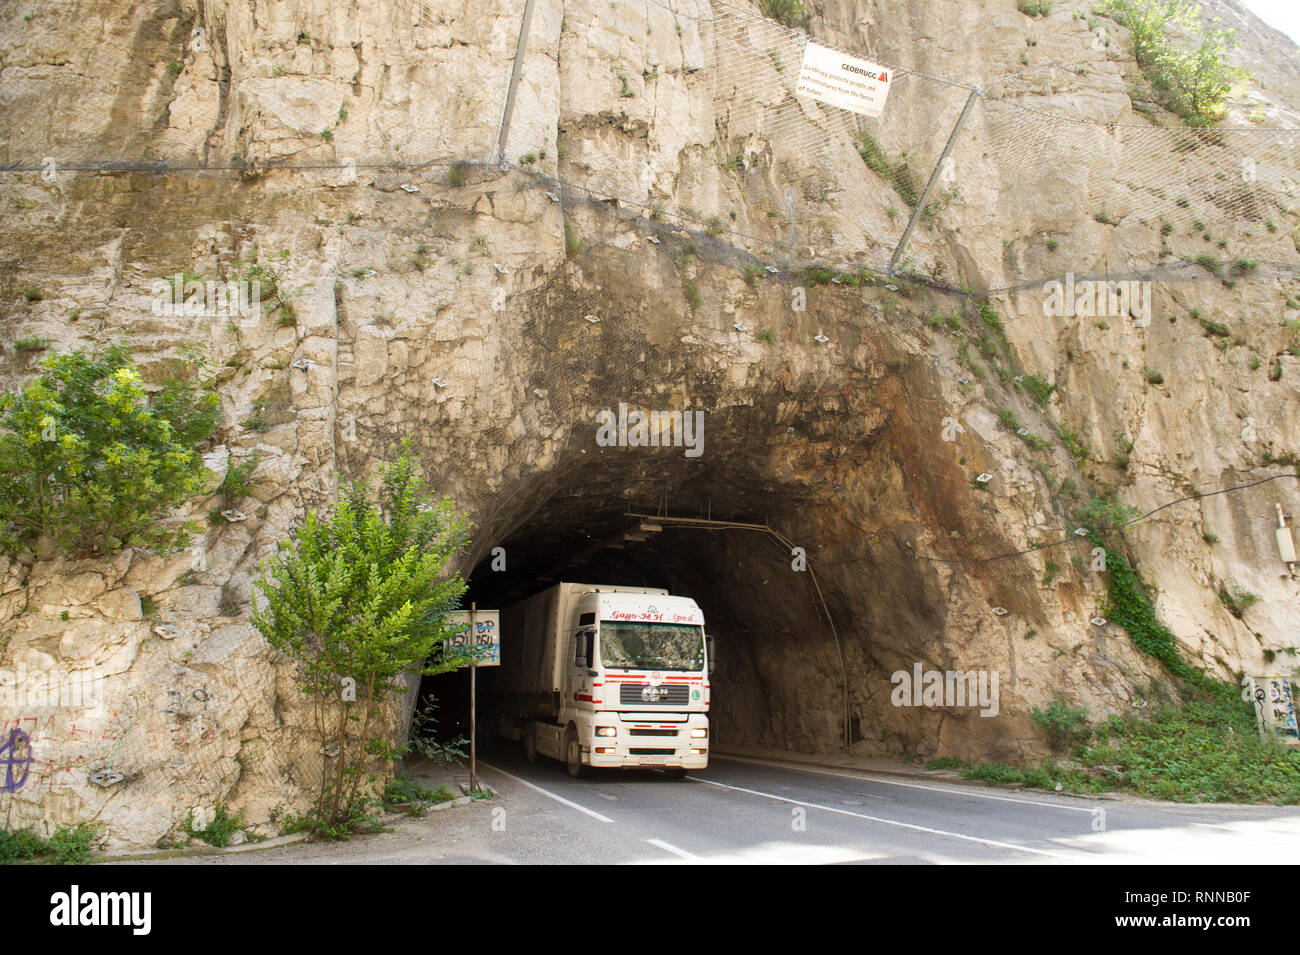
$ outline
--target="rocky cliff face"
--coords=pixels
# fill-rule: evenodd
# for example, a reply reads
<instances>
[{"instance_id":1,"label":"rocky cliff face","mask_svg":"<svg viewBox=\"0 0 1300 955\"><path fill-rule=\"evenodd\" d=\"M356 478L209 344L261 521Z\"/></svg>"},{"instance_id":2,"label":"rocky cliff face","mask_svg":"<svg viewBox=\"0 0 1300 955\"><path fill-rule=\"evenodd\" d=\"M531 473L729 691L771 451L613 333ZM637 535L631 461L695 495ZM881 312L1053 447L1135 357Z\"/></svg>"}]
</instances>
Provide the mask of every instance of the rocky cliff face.
<instances>
[{"instance_id":1,"label":"rocky cliff face","mask_svg":"<svg viewBox=\"0 0 1300 955\"><path fill-rule=\"evenodd\" d=\"M1099 615L1107 585L1072 515L1096 492L1145 512L1178 498L1294 472L1300 402L1297 141L1300 73L1295 45L1230 6L1254 80L1234 104L1222 141L1155 129L1132 107L1132 44L1110 20L1089 24L1085 4L1057 3L1050 18L1025 17L1011 0L816 3L816 39L904 69L881 119L865 122L892 169L906 163L923 187L969 95L942 78L982 85L897 278L882 276L911 211L904 195L859 157L849 116L789 95L802 40L741 4L537 0L501 166L494 159L520 29L520 5L501 2L32 2L0 13L0 153L30 171L4 173L0 385L13 389L32 374L38 352L11 347L26 337L63 349L128 338L154 381L196 339L219 365L224 420L210 468L258 457L244 519L210 526L193 551L88 562L27 553L0 560L0 666L98 678L102 699L84 706L6 707L5 720L31 739L31 772L4 797L9 826L101 820L115 843L150 844L172 832L190 809L227 801L269 830L274 806L300 807L321 761L288 666L247 622L252 576L306 509L329 506L341 480L370 473L399 437L413 436L434 486L452 495L477 526L466 574L495 546L506 547L509 580L474 574L483 598L508 599L542 580L617 575L695 595L722 639L715 708L717 741L827 751L1018 758L1042 752L1028 712L1060 695L1100 715L1142 705L1168 682L1160 666ZM1221 676L1294 666L1298 590L1274 549L1275 504L1296 513L1296 481L1280 480L1175 505L1128 529L1123 539L1188 659ZM280 252L295 318L156 314L153 283L179 271L217 281ZM703 453L597 445L596 413L619 407L705 411ZM890 674L914 666L999 674L999 711L892 706ZM1045 282L1113 273L1148 282L1150 313L1052 314ZM789 550L755 531L673 529L627 542L631 511L768 523L806 553L818 579L793 569ZM1238 619L1218 597L1239 588L1261 598ZM88 778L104 768L126 777L105 789ZM1025 376L1057 389L1037 404ZM1224 275L1183 261L1209 254ZM208 500L175 517L207 517Z\"/></svg>"}]
</instances>

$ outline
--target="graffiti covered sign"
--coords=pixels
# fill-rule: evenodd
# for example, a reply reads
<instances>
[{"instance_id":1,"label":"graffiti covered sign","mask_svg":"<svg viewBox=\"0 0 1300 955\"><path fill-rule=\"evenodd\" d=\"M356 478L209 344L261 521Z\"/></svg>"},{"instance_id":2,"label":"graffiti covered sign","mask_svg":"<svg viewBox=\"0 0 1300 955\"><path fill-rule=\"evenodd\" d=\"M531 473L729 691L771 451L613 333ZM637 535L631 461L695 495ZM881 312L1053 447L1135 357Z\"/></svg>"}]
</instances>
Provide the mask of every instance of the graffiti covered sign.
<instances>
[{"instance_id":1,"label":"graffiti covered sign","mask_svg":"<svg viewBox=\"0 0 1300 955\"><path fill-rule=\"evenodd\" d=\"M465 655L467 664L470 656L474 658L478 667L500 665L500 639L499 610L480 610L475 612L473 634L470 633L469 611L452 612L449 619L451 625L458 628L456 633L447 639L444 646L451 655Z\"/></svg>"},{"instance_id":2,"label":"graffiti covered sign","mask_svg":"<svg viewBox=\"0 0 1300 955\"><path fill-rule=\"evenodd\" d=\"M1262 738L1272 737L1290 746L1300 746L1300 731L1297 726L1293 681L1289 678L1278 674L1249 678L1247 692L1253 700Z\"/></svg>"}]
</instances>

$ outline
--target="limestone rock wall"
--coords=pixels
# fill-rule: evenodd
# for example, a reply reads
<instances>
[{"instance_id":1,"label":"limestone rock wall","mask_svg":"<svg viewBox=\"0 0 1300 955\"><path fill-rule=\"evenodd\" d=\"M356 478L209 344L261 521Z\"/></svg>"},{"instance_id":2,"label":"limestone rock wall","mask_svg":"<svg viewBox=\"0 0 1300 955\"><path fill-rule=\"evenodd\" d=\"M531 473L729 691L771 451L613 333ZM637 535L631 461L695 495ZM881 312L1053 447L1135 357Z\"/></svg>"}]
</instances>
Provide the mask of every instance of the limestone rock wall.
<instances>
[{"instance_id":1,"label":"limestone rock wall","mask_svg":"<svg viewBox=\"0 0 1300 955\"><path fill-rule=\"evenodd\" d=\"M494 545L540 522L558 537L585 512L678 503L772 523L809 550L839 634L836 642L786 558L733 540L665 555L734 641L717 681L720 740L833 752L849 722L854 751L1020 758L1043 752L1027 712L1061 694L1099 716L1141 704L1163 677L1118 629L1093 627L1105 585L1072 548L986 563L931 559L1004 555L1071 532L1084 488L1117 487L1120 500L1145 511L1194 490L1249 483L1288 469L1266 461L1300 449L1298 365L1295 195L1269 192L1269 210L1251 218L1232 205L1193 231L1188 211L1169 240L1173 259L1203 250L1203 231L1269 267L1233 280L1154 281L1152 323L1044 315L1042 277L1160 265L1160 214L1115 198L1127 153L1099 127L1011 151L1003 105L982 106L954 154L961 196L913 239L911 268L934 283L812 284L798 265L888 260L907 206L843 139L821 143L742 129L718 80L714 5L537 0L505 157L515 169L491 166L519 27L519 5L501 2L32 2L0 12L0 152L9 162L164 159L207 171L3 173L0 319L7 340L41 336L60 349L129 337L147 376L156 381L185 342L201 341L219 368L224 418L211 469L259 456L245 521L211 525L192 551L82 563L28 553L0 563L0 667L94 677L100 697L88 705L6 708L4 729L25 732L35 762L4 804L10 827L101 820L114 844L146 845L170 836L192 808L228 801L270 832L276 805L301 809L322 760L291 672L247 622L251 579L306 509L328 506L343 479L369 473L401 436L413 435L435 486L454 496L478 527L464 573ZM1275 504L1296 513L1295 482L1276 481L1166 510L1127 533L1132 554L1187 655L1220 676L1292 664L1298 592L1271 548ZM812 26L821 41L926 72L987 84L1033 61L1086 65L1058 90L1000 80L1002 99L1097 123L1142 123L1125 92L1132 58L1120 28L1100 50L1069 2L1044 21L1024 17L1010 0L826 1ZM240 262L286 250L295 319L155 315L151 283L179 271L226 279ZM708 451L698 464L594 446L594 413L622 402L708 411ZM909 77L877 130L891 158L913 153L924 183L967 93ZM913 664L1001 673L999 716L891 707L889 673ZM1257 76L1230 119L1263 109L1272 125L1296 127L1295 46L1244 19L1243 60ZM1004 381L978 345L979 317L963 287L991 291L1010 346ZM1180 154L1146 149L1144 176L1179 194ZM39 353L8 348L0 358L0 387L16 388L33 373ZM786 65L777 55L743 95L780 105ZM1047 411L1016 390L1012 366L1058 386ZM1216 597L1220 583L1262 598L1239 620ZM1050 443L1036 452L996 417L1005 409ZM1266 179L1289 160L1274 136L1258 157ZM1096 460L1077 467L1059 437L1075 433ZM106 789L88 781L101 768L126 776ZM1210 336L1191 310L1242 339ZM174 515L206 522L209 500Z\"/></svg>"}]
</instances>

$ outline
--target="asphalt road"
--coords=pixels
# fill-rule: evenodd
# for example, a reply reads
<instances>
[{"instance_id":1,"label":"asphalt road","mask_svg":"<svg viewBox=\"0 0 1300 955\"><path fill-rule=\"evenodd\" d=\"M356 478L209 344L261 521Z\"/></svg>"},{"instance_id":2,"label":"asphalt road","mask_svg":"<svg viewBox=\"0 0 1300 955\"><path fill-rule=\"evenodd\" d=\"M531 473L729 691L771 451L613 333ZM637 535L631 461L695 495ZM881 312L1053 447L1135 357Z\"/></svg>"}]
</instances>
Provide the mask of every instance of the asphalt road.
<instances>
[{"instance_id":1,"label":"asphalt road","mask_svg":"<svg viewBox=\"0 0 1300 955\"><path fill-rule=\"evenodd\" d=\"M902 777L713 757L709 768L677 781L653 771L599 771L590 779L570 780L561 765L541 758L534 767L513 751L494 753L481 772L498 791L497 799L400 820L391 832L330 844L300 844L238 854L167 860L199 864L421 864L942 863L1046 864L1149 863L1195 864L1256 863L1275 860L1280 846L1300 844L1300 808L1261 806L1189 806L1132 800L1094 799L998 789L925 777Z\"/></svg>"}]
</instances>

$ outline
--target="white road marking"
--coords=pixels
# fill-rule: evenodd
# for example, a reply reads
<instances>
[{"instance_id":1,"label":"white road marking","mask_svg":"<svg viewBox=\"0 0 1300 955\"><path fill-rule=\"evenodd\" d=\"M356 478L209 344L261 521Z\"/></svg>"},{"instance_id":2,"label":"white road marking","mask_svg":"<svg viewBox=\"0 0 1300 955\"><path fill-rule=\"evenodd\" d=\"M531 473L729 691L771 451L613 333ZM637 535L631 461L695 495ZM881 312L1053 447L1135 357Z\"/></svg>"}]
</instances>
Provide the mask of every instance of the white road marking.
<instances>
[{"instance_id":1,"label":"white road marking","mask_svg":"<svg viewBox=\"0 0 1300 955\"><path fill-rule=\"evenodd\" d=\"M753 759L742 757L725 755L711 755L711 759L716 760L741 762L757 765L775 766L803 772L878 783L884 785L896 786L997 801L1027 804L1039 807L1082 812L1091 814L1095 810L1091 807L1064 805L1035 800L995 795L972 791L958 787L930 786L881 778L866 771L860 775L838 772L820 768L806 767L797 763Z\"/></svg>"},{"instance_id":2,"label":"white road marking","mask_svg":"<svg viewBox=\"0 0 1300 955\"><path fill-rule=\"evenodd\" d=\"M479 761L479 766L489 769L518 782L560 803L605 823L612 823L614 820L595 811L587 808L549 791L526 780L491 765Z\"/></svg>"},{"instance_id":3,"label":"white road marking","mask_svg":"<svg viewBox=\"0 0 1300 955\"><path fill-rule=\"evenodd\" d=\"M812 803L764 792L733 786L715 781L692 776L687 778L696 782L806 807L912 830L1006 849L1079 862L1079 858L1035 848L952 832L869 815L839 808Z\"/></svg>"},{"instance_id":4,"label":"white road marking","mask_svg":"<svg viewBox=\"0 0 1300 955\"><path fill-rule=\"evenodd\" d=\"M655 839L648 839L646 842L683 859L693 861L697 861L700 857L681 849L661 840Z\"/></svg>"}]
</instances>

